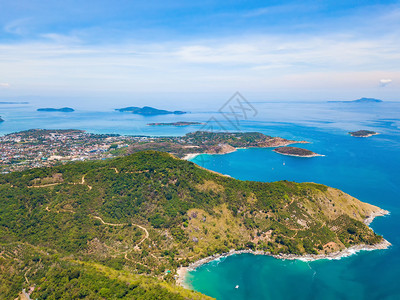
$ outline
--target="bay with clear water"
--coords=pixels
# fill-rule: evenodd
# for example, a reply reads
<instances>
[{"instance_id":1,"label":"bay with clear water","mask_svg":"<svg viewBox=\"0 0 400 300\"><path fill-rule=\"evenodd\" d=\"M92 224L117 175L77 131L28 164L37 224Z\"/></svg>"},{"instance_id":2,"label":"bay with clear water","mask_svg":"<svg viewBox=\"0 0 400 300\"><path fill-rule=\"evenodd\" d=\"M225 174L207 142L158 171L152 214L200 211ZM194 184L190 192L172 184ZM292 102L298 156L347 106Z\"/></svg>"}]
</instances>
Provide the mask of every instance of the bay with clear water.
<instances>
[{"instance_id":1,"label":"bay with clear water","mask_svg":"<svg viewBox=\"0 0 400 300\"><path fill-rule=\"evenodd\" d=\"M392 245L388 250L366 251L338 260L323 260L311 262L280 260L270 257L247 254L235 255L206 264L187 274L186 283L196 290L219 299L400 299L400 133L392 121L371 119L366 122L352 123L350 127L364 128L369 126L382 134L368 138L357 138L349 136L346 131L332 125L320 127L285 124L277 124L272 127L266 126L252 127L252 130L312 142L300 146L324 155L324 157L305 158L284 156L274 152L270 149L246 149L223 155L202 155L191 160L204 167L243 180L269 181L286 180L301 182L316 182L338 188L363 201L373 204L390 211L390 216L376 218L371 226L378 233L384 236Z\"/></svg>"},{"instance_id":2,"label":"bay with clear water","mask_svg":"<svg viewBox=\"0 0 400 300\"><path fill-rule=\"evenodd\" d=\"M204 123L211 118L218 119L225 129L247 131L257 131L269 135L311 142L300 146L324 155L323 157L305 158L284 156L267 149L241 149L226 155L201 155L191 160L206 168L243 180L270 181L285 180L322 183L340 189L361 200L391 211L389 216L376 218L371 227L393 244L388 250L364 251L340 260L323 260L311 262L280 260L270 257L247 254L235 255L208 263L187 274L186 283L194 289L218 299L400 299L400 103L385 103L366 105L332 103L281 103L261 102L253 103L258 115L250 116L234 125L216 113L197 110L193 108L190 114L146 117L107 110L78 110L73 113L39 113L30 105L0 105L0 114L6 121L0 124L0 135L33 128L54 129L76 128L95 133L113 133L133 135L177 136L199 129L203 126L173 127L153 127L145 124L153 122L199 121ZM367 138L352 138L347 131L366 129L378 131L380 135Z\"/></svg>"}]
</instances>

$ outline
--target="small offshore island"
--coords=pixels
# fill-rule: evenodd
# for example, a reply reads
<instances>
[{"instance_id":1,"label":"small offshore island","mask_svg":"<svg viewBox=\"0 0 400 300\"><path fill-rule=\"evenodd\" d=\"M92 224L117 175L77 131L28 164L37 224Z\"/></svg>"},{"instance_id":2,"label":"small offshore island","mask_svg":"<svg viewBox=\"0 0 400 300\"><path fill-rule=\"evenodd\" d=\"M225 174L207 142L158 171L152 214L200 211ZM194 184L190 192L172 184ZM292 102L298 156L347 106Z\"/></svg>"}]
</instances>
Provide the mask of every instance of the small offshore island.
<instances>
[{"instance_id":1,"label":"small offshore island","mask_svg":"<svg viewBox=\"0 0 400 300\"><path fill-rule=\"evenodd\" d=\"M350 132L349 133L350 135L354 137L369 137L380 134L378 133L373 131L365 130L358 130L360 131Z\"/></svg>"},{"instance_id":2,"label":"small offshore island","mask_svg":"<svg viewBox=\"0 0 400 300\"><path fill-rule=\"evenodd\" d=\"M165 123L149 123L146 125L151 126L182 126L199 125L203 125L206 123L196 122L188 122L180 121L182 122Z\"/></svg>"},{"instance_id":3,"label":"small offshore island","mask_svg":"<svg viewBox=\"0 0 400 300\"><path fill-rule=\"evenodd\" d=\"M162 110L147 106L145 106L141 108L139 107L128 107L119 109L115 109L116 111L123 112L129 112L133 114L137 114L147 116L157 115L174 114L178 115L182 114L186 114L186 112L182 111L174 111Z\"/></svg>"},{"instance_id":4,"label":"small offshore island","mask_svg":"<svg viewBox=\"0 0 400 300\"><path fill-rule=\"evenodd\" d=\"M312 157L321 156L323 155L318 154L306 149L295 147L279 147L272 150L275 152L284 155L300 157L308 157L306 158Z\"/></svg>"},{"instance_id":5,"label":"small offshore island","mask_svg":"<svg viewBox=\"0 0 400 300\"><path fill-rule=\"evenodd\" d=\"M62 108L58 108L60 109L54 108L41 108L37 109L37 111L42 112L72 112L76 111L72 108L66 107Z\"/></svg>"}]
</instances>

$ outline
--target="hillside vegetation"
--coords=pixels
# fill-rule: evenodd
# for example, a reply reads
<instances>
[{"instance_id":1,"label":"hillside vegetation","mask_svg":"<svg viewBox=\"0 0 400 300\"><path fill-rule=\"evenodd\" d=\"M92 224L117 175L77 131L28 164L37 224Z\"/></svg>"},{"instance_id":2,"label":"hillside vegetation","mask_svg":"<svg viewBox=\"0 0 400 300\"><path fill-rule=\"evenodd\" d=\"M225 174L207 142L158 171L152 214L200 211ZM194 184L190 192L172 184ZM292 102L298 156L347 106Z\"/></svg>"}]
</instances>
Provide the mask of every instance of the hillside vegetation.
<instances>
[{"instance_id":1,"label":"hillside vegetation","mask_svg":"<svg viewBox=\"0 0 400 300\"><path fill-rule=\"evenodd\" d=\"M116 299L120 298L161 299L187 299L207 297L173 285L176 268L214 254L243 249L262 250L273 254L286 253L301 255L309 253L329 253L357 244L376 244L384 240L363 223L364 219L380 209L360 201L338 190L314 183L297 183L284 181L272 183L240 181L205 170L190 162L178 159L169 154L155 151L146 151L111 160L74 163L50 168L34 169L0 176L0 293L2 299L14 298L22 288L35 287L32 299Z\"/></svg>"}]
</instances>

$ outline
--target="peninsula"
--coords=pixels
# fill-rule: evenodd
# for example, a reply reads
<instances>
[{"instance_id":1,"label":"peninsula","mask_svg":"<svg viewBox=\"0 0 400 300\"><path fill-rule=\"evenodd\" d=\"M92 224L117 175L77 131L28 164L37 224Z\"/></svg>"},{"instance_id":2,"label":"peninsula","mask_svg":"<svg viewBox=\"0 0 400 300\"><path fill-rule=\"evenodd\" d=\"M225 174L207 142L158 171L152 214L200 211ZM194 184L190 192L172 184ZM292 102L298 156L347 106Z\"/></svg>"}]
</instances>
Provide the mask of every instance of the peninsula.
<instances>
[{"instance_id":1,"label":"peninsula","mask_svg":"<svg viewBox=\"0 0 400 300\"><path fill-rule=\"evenodd\" d=\"M129 112L133 114L137 114L147 116L157 115L174 114L181 115L179 114L184 114L187 112L181 111L172 111L162 110L147 106L145 106L141 108L139 107L125 107L127 108L116 109L116 111L123 112Z\"/></svg>"},{"instance_id":2,"label":"peninsula","mask_svg":"<svg viewBox=\"0 0 400 300\"><path fill-rule=\"evenodd\" d=\"M66 107L62 108L41 108L37 109L37 111L42 112L72 112L76 111L72 108Z\"/></svg>"},{"instance_id":3,"label":"peninsula","mask_svg":"<svg viewBox=\"0 0 400 300\"><path fill-rule=\"evenodd\" d=\"M350 135L354 137L370 137L374 135L378 135L379 133L373 131L367 130L358 130L360 131L350 132L349 133Z\"/></svg>"},{"instance_id":4,"label":"peninsula","mask_svg":"<svg viewBox=\"0 0 400 300\"><path fill-rule=\"evenodd\" d=\"M206 123L196 122L175 122L173 123L149 123L146 125L151 126L182 126L199 125L203 125Z\"/></svg>"},{"instance_id":5,"label":"peninsula","mask_svg":"<svg viewBox=\"0 0 400 300\"><path fill-rule=\"evenodd\" d=\"M0 248L2 269L0 273L0 293L6 299L14 299L22 288L31 291L31 299L41 299L49 295L56 295L61 299L96 298L100 295L107 300L117 294L132 299L208 299L203 295L174 285L175 274L181 274L182 268L195 265L225 253L244 252L273 255L280 258L322 258L351 249L381 249L390 245L383 237L374 233L366 224L376 216L388 213L375 206L360 201L336 189L313 183L299 183L284 181L269 183L236 180L204 169L191 162L179 159L167 153L152 151L143 151L134 154L109 160L89 161L0 175L0 234L3 238Z\"/></svg>"},{"instance_id":6,"label":"peninsula","mask_svg":"<svg viewBox=\"0 0 400 300\"><path fill-rule=\"evenodd\" d=\"M295 147L279 147L272 150L275 152L284 155L302 157L308 157L323 156L306 149Z\"/></svg>"},{"instance_id":7,"label":"peninsula","mask_svg":"<svg viewBox=\"0 0 400 300\"><path fill-rule=\"evenodd\" d=\"M154 139L131 145L128 149L128 153L133 153L145 150L158 150L170 153L180 158L188 159L200 154L224 154L233 152L240 148L263 148L284 146L295 143L308 143L305 141L297 141L289 140L278 137L272 137L256 132L228 132L219 132L198 131L191 133L189 133L182 137L170 137Z\"/></svg>"}]
</instances>

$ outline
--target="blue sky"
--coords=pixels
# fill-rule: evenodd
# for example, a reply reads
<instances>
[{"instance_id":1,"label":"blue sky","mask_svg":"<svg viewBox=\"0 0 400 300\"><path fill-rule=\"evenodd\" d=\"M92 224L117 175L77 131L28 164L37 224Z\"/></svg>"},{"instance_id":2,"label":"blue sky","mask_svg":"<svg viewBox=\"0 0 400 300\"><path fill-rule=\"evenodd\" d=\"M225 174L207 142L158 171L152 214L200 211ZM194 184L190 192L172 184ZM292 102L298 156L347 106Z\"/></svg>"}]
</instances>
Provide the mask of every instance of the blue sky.
<instances>
[{"instance_id":1,"label":"blue sky","mask_svg":"<svg viewBox=\"0 0 400 300\"><path fill-rule=\"evenodd\" d=\"M387 100L399 100L400 82L400 1L167 1L136 1L74 0L54 1L18 0L8 1L0 0L0 98L33 95L47 97L61 95L75 97L130 97L152 95L172 95L176 99L187 99L188 95L227 96L237 90L257 100L322 100L334 98L349 99L367 96L383 98Z\"/></svg>"}]
</instances>

